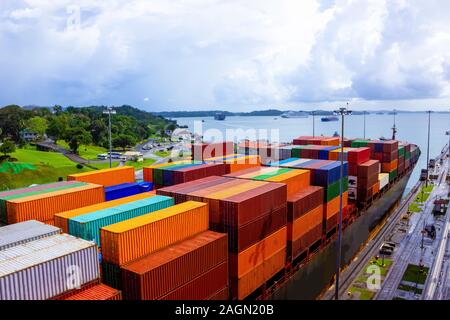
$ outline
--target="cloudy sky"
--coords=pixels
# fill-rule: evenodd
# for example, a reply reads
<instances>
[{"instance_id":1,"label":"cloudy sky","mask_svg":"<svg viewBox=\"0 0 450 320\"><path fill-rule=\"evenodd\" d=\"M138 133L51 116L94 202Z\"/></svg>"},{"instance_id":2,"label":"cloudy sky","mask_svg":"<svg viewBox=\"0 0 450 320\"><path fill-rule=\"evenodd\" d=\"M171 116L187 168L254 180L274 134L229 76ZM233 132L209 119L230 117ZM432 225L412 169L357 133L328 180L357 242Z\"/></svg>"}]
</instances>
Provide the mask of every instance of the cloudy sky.
<instances>
[{"instance_id":1,"label":"cloudy sky","mask_svg":"<svg viewBox=\"0 0 450 320\"><path fill-rule=\"evenodd\" d=\"M445 109L450 108L450 1L446 0L163 0L0 0L0 104L77 105L107 104L112 105L129 104L149 110L196 110L216 108L231 110L250 110L272 107L283 109L302 108L330 108L349 100L354 108Z\"/></svg>"}]
</instances>

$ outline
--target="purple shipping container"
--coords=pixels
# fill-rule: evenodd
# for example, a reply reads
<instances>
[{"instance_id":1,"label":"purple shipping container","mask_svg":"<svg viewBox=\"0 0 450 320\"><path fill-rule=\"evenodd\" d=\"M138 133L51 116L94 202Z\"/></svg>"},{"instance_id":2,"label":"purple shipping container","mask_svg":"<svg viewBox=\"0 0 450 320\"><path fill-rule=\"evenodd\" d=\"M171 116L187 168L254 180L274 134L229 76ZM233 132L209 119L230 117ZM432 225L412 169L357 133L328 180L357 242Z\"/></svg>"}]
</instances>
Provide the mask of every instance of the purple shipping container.
<instances>
[{"instance_id":1,"label":"purple shipping container","mask_svg":"<svg viewBox=\"0 0 450 320\"><path fill-rule=\"evenodd\" d=\"M67 291L99 279L98 247L93 243L65 234L48 237L6 249L0 252L0 300L45 300L59 295Z\"/></svg>"}]
</instances>

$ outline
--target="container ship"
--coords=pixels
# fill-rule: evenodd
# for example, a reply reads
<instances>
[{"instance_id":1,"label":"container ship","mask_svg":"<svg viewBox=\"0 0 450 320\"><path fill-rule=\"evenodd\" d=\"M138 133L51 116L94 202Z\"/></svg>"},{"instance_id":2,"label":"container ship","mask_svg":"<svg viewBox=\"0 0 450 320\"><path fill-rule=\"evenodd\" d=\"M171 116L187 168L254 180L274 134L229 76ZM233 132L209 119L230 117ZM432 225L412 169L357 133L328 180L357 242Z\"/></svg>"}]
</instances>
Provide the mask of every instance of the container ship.
<instances>
[{"instance_id":1,"label":"container ship","mask_svg":"<svg viewBox=\"0 0 450 320\"><path fill-rule=\"evenodd\" d=\"M143 168L144 183L135 181L134 167L122 167L71 175L65 181L0 192L0 220L8 226L0 228L0 287L0 300L51 299L56 300L227 300L280 299L315 299L333 281L336 231L338 224L340 185L343 185L343 265L349 262L368 238L371 231L400 199L421 151L416 145L390 140L345 139L342 147L338 137L313 137L301 136L286 144L272 144L267 141L245 141L236 145L232 142L192 144L192 158ZM56 275L64 272L76 264L82 276L74 287ZM341 179L341 159L344 174Z\"/></svg>"}]
</instances>

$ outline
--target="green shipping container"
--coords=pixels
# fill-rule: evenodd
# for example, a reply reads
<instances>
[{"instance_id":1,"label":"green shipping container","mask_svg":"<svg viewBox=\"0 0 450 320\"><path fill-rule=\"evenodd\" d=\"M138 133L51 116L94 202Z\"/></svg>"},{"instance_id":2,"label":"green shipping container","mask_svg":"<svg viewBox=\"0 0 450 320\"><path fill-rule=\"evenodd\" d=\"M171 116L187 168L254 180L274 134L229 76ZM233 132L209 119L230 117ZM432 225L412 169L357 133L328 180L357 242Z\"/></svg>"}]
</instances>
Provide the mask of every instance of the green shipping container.
<instances>
[{"instance_id":1,"label":"green shipping container","mask_svg":"<svg viewBox=\"0 0 450 320\"><path fill-rule=\"evenodd\" d=\"M367 147L369 142L369 140L354 140L353 142L352 140L351 147L354 148Z\"/></svg>"},{"instance_id":2,"label":"green shipping container","mask_svg":"<svg viewBox=\"0 0 450 320\"><path fill-rule=\"evenodd\" d=\"M395 170L389 173L389 180L390 182L394 180L397 176L398 175L398 171L396 168Z\"/></svg>"},{"instance_id":3,"label":"green shipping container","mask_svg":"<svg viewBox=\"0 0 450 320\"><path fill-rule=\"evenodd\" d=\"M399 157L405 154L405 150L403 146L400 146L398 149L398 155Z\"/></svg>"},{"instance_id":4,"label":"green shipping container","mask_svg":"<svg viewBox=\"0 0 450 320\"><path fill-rule=\"evenodd\" d=\"M69 234L90 241L95 241L99 247L101 246L100 241L100 228L123 221L140 216L175 205L174 204L174 198L163 196L153 196L155 197L148 198L109 208L86 214L69 219L68 224L69 230Z\"/></svg>"},{"instance_id":5,"label":"green shipping container","mask_svg":"<svg viewBox=\"0 0 450 320\"><path fill-rule=\"evenodd\" d=\"M264 174L258 176L252 177L252 179L257 180L265 180L288 172L293 171L293 169L285 168L281 168L277 170L276 170L273 172L272 173Z\"/></svg>"},{"instance_id":6,"label":"green shipping container","mask_svg":"<svg viewBox=\"0 0 450 320\"><path fill-rule=\"evenodd\" d=\"M121 270L119 266L108 262L102 261L101 265L102 273L102 283L103 283L113 288L121 290L122 288Z\"/></svg>"},{"instance_id":7,"label":"green shipping container","mask_svg":"<svg viewBox=\"0 0 450 320\"><path fill-rule=\"evenodd\" d=\"M333 199L338 196L339 196L340 192L340 180L336 182L327 186L327 188L325 190L325 197L324 201L327 202L331 201ZM348 177L344 177L343 180L343 192L348 191Z\"/></svg>"}]
</instances>

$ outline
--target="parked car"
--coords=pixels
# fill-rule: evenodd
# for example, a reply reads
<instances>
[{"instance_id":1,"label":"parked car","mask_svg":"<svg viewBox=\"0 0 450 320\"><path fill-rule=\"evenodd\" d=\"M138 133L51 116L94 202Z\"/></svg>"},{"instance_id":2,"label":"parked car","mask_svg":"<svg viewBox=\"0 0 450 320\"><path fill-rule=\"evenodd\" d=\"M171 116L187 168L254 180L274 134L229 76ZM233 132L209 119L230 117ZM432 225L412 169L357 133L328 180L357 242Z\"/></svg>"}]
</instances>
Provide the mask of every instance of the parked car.
<instances>
[{"instance_id":1,"label":"parked car","mask_svg":"<svg viewBox=\"0 0 450 320\"><path fill-rule=\"evenodd\" d=\"M98 160L107 160L109 158L108 154L98 154L97 157Z\"/></svg>"},{"instance_id":2,"label":"parked car","mask_svg":"<svg viewBox=\"0 0 450 320\"><path fill-rule=\"evenodd\" d=\"M379 254L383 255L387 255L388 256L392 255L393 252L388 250L381 250L380 249Z\"/></svg>"}]
</instances>

